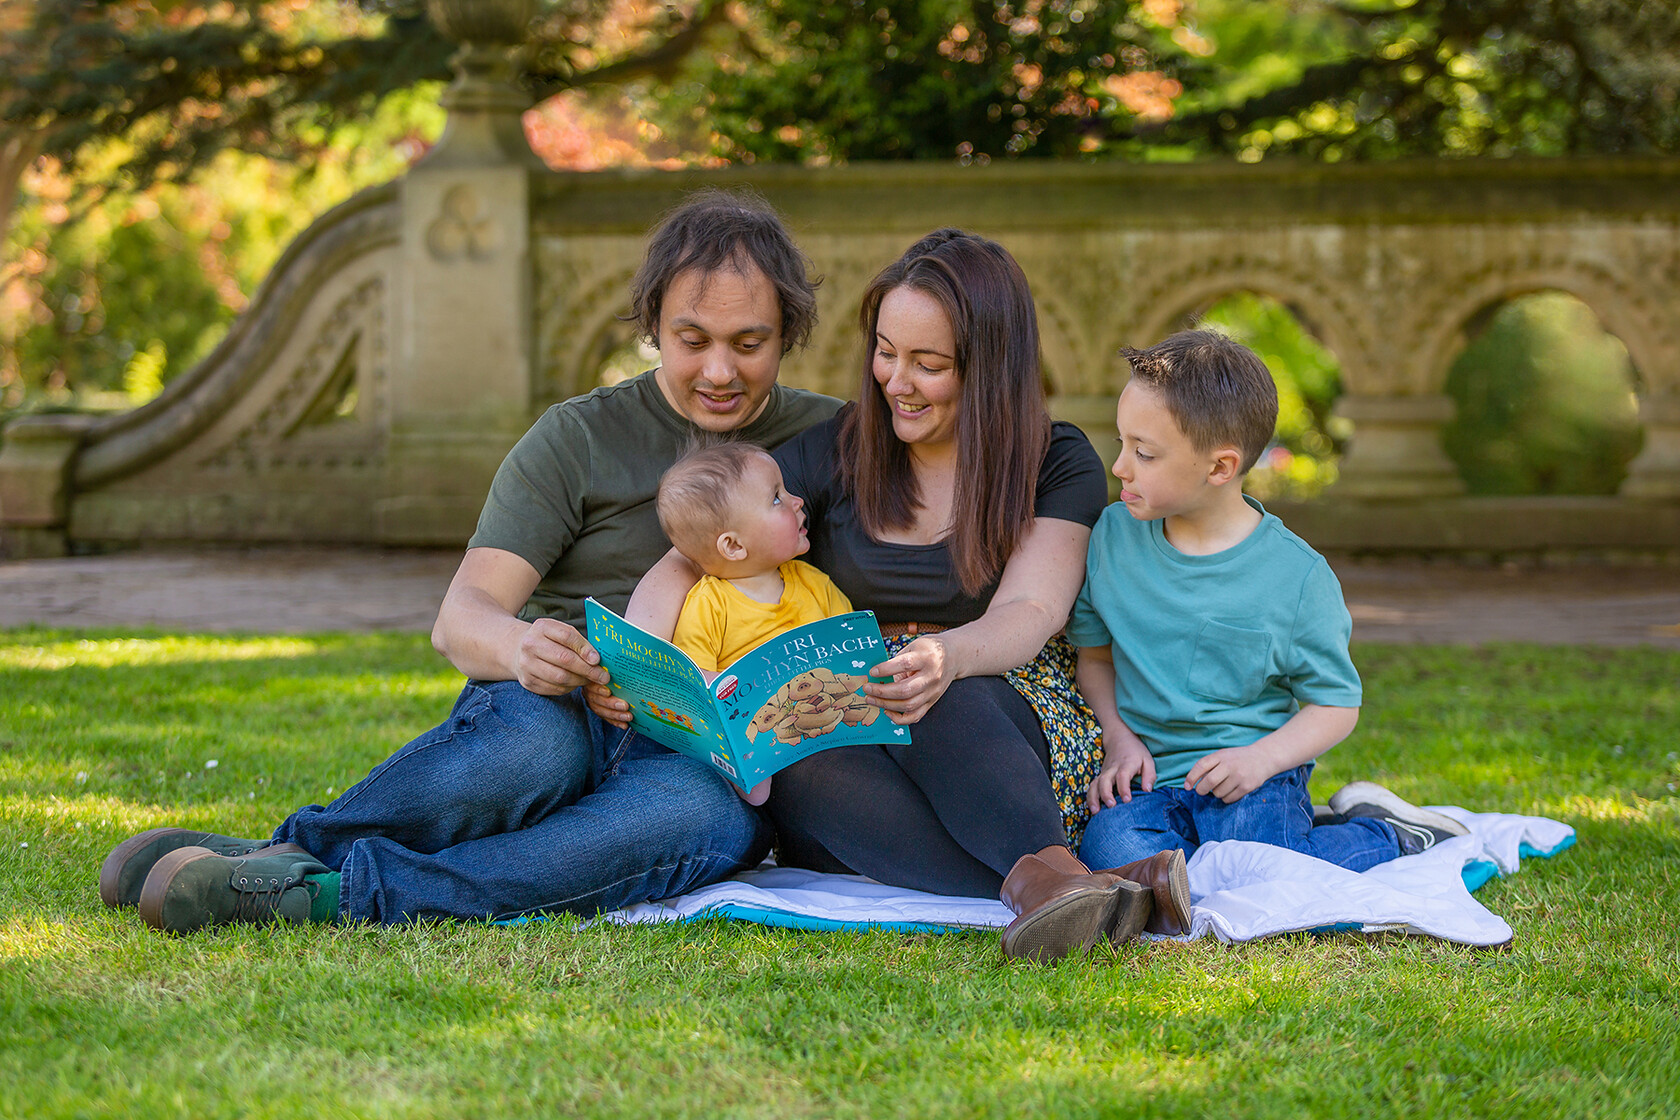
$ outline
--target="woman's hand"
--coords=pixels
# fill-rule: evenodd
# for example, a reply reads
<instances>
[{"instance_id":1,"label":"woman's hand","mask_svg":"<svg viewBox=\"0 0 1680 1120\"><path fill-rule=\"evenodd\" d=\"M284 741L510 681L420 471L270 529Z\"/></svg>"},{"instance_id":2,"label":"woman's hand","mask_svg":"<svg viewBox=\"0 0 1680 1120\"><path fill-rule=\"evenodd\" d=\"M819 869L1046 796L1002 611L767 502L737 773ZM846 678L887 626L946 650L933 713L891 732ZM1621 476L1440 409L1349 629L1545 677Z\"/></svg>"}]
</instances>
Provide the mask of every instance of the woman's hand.
<instances>
[{"instance_id":1,"label":"woman's hand","mask_svg":"<svg viewBox=\"0 0 1680 1120\"><path fill-rule=\"evenodd\" d=\"M892 676L893 680L885 684L869 683L864 686L865 693L886 712L891 720L898 724L912 724L920 720L930 707L942 696L956 676L956 667L942 638L931 635L919 638L909 644L894 657L870 669L870 677Z\"/></svg>"}]
</instances>

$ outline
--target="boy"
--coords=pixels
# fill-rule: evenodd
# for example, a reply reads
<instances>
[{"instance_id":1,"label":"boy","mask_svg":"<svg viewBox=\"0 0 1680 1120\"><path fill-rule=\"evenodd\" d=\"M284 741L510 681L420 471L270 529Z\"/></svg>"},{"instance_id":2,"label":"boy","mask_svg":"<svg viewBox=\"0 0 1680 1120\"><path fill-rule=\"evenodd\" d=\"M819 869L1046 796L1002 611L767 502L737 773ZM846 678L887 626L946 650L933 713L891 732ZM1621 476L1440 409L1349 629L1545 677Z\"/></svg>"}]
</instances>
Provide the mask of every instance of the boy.
<instances>
[{"instance_id":1,"label":"boy","mask_svg":"<svg viewBox=\"0 0 1680 1120\"><path fill-rule=\"evenodd\" d=\"M661 478L657 501L658 521L675 548L705 573L686 597L671 640L710 677L777 633L853 609L844 594L819 570L795 558L809 549L802 499L785 491L780 468L770 455L753 444L725 443L693 451L680 458ZM771 789L768 777L742 796L752 805L763 805Z\"/></svg>"},{"instance_id":2,"label":"boy","mask_svg":"<svg viewBox=\"0 0 1680 1120\"><path fill-rule=\"evenodd\" d=\"M1313 760L1354 730L1363 693L1348 651L1351 623L1338 582L1324 559L1241 490L1243 478L1273 436L1277 395L1268 371L1253 351L1213 331L1185 331L1145 351L1124 350L1133 372L1116 408L1121 450L1112 472L1122 483L1121 504L1105 510L1089 543L1087 576L1066 633L1079 652L1077 683L1101 723L1106 758L1086 797L1093 814L1079 853L1088 867L1107 868L1176 848L1189 852L1205 841L1239 839L1278 844L1357 871L1421 850L1467 830L1447 817L1412 806L1374 783L1353 783L1330 800L1335 822L1314 827L1307 785Z\"/></svg>"}]
</instances>

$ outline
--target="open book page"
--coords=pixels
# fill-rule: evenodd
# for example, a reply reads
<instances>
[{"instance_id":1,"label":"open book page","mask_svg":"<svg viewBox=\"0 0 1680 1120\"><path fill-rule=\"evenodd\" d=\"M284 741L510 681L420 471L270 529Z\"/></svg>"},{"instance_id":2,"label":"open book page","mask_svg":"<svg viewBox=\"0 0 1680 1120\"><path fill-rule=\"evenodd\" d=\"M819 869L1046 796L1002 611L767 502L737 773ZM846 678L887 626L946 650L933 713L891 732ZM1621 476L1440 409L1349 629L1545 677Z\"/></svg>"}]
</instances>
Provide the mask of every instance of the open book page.
<instances>
[{"instance_id":1,"label":"open book page","mask_svg":"<svg viewBox=\"0 0 1680 1120\"><path fill-rule=\"evenodd\" d=\"M869 668L887 658L873 612L853 612L786 631L739 658L716 677L708 689L698 668L676 646L634 626L593 600L586 602L588 636L611 675L611 690L630 704L635 729L664 745L711 765L744 789L791 763L832 745L910 743L910 730L895 724L861 693Z\"/></svg>"},{"instance_id":2,"label":"open book page","mask_svg":"<svg viewBox=\"0 0 1680 1120\"><path fill-rule=\"evenodd\" d=\"M861 692L869 668L888 659L873 612L857 611L812 623L780 634L731 663L713 682L720 714L732 740L738 743L736 767L753 782L819 750L850 744L910 743L910 729L895 724Z\"/></svg>"},{"instance_id":3,"label":"open book page","mask_svg":"<svg viewBox=\"0 0 1680 1120\"><path fill-rule=\"evenodd\" d=\"M712 755L719 754L727 761L731 754L712 695L698 666L676 646L633 625L591 598L585 601L588 638L609 671L611 692L630 703L634 729L667 747L715 765Z\"/></svg>"}]
</instances>

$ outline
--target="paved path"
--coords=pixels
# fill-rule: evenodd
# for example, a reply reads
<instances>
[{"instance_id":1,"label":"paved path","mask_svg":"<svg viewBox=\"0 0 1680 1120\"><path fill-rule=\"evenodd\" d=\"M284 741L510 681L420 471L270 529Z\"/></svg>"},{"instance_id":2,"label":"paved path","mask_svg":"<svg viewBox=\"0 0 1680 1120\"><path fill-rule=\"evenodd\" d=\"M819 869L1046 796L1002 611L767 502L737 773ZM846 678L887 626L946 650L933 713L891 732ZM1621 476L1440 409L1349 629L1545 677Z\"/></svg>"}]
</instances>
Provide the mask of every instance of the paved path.
<instances>
[{"instance_id":1,"label":"paved path","mask_svg":"<svg viewBox=\"0 0 1680 1120\"><path fill-rule=\"evenodd\" d=\"M0 562L0 628L34 624L71 628L155 626L184 631L303 632L337 630L428 630L460 554L454 552L281 547L183 552L137 552L85 558ZM1438 563L1368 563L1337 563L1359 641L1469 643L1508 641L1616 646L1643 644L1680 650L1680 567L1477 568Z\"/></svg>"}]
</instances>

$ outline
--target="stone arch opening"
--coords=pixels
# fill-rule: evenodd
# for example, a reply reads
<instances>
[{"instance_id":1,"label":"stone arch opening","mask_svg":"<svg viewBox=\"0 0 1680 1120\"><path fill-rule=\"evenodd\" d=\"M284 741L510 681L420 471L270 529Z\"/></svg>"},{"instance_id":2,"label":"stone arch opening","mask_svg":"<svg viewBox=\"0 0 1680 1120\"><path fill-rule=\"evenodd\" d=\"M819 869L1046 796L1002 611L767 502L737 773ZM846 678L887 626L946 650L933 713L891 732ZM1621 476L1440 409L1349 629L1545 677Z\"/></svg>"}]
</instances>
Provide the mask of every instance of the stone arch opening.
<instances>
[{"instance_id":1,"label":"stone arch opening","mask_svg":"<svg viewBox=\"0 0 1680 1120\"><path fill-rule=\"evenodd\" d=\"M1579 495L1616 494L1643 442L1638 399L1642 381L1628 347L1590 305L1569 291L1543 286L1505 294L1482 303L1459 325L1463 344L1445 374L1444 392L1455 402L1455 416L1442 429L1442 448L1457 466L1469 493L1477 495Z\"/></svg>"},{"instance_id":2,"label":"stone arch opening","mask_svg":"<svg viewBox=\"0 0 1680 1120\"><path fill-rule=\"evenodd\" d=\"M1314 323L1300 307L1258 288L1239 287L1208 295L1183 311L1171 325L1172 329L1209 328L1231 336L1253 349L1265 363L1278 389L1279 413L1273 441L1246 479L1245 490L1263 501L1302 501L1316 498L1337 479L1338 465L1353 427L1333 411L1343 392L1342 363Z\"/></svg>"},{"instance_id":3,"label":"stone arch opening","mask_svg":"<svg viewBox=\"0 0 1680 1120\"><path fill-rule=\"evenodd\" d=\"M659 365L659 350L641 338L636 323L614 320L603 326L585 360L585 368L594 370L593 377L578 391L586 393L590 388L612 386Z\"/></svg>"}]
</instances>

